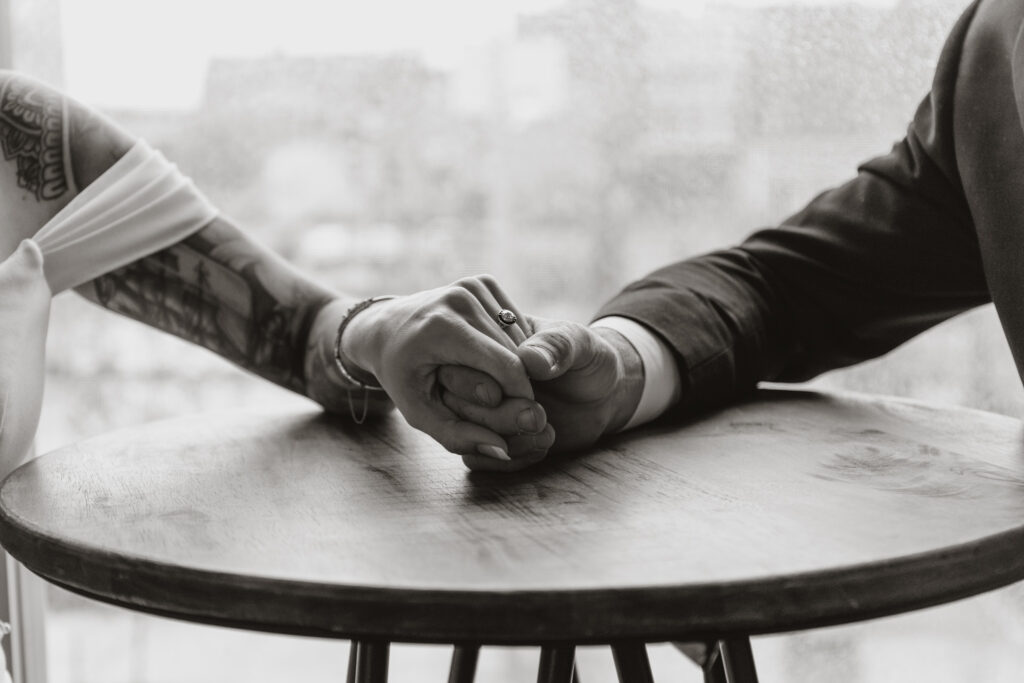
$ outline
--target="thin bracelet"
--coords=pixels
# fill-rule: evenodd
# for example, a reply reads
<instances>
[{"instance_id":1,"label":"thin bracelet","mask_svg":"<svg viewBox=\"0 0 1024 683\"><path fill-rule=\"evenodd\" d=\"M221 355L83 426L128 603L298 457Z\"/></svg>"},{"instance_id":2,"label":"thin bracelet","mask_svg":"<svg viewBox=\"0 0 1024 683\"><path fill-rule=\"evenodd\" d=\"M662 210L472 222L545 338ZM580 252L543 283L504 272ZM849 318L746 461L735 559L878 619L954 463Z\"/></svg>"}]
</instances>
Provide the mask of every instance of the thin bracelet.
<instances>
[{"instance_id":1,"label":"thin bracelet","mask_svg":"<svg viewBox=\"0 0 1024 683\"><path fill-rule=\"evenodd\" d=\"M359 302L350 307L345 313L337 329L334 345L334 359L335 365L345 382L346 393L351 416L355 423L360 425L364 423L368 413L369 395L370 390L384 392L380 385L374 386L366 383L352 375L344 365L341 348L342 334L354 316L378 302L396 298L392 295L372 297ZM363 390L363 409L361 417L357 417L354 410L351 392L352 385L355 385Z\"/></svg>"}]
</instances>

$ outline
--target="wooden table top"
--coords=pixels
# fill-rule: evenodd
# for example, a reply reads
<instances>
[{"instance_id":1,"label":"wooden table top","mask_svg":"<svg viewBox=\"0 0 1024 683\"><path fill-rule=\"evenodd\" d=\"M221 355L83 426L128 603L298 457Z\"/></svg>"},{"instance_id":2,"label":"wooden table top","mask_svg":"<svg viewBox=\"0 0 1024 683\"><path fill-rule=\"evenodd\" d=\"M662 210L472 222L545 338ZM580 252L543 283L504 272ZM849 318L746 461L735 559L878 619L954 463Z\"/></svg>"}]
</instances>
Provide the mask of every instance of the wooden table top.
<instances>
[{"instance_id":1,"label":"wooden table top","mask_svg":"<svg viewBox=\"0 0 1024 683\"><path fill-rule=\"evenodd\" d=\"M437 642L544 643L570 639L593 643L624 639L662 640L789 630L883 615L956 599L1024 578L1024 442L1019 421L986 413L863 396L768 390L756 400L681 426L648 428L610 440L600 449L514 475L470 473L452 456L394 416L376 425L359 427L315 413L203 415L123 430L60 449L22 466L0 488L0 542L27 567L54 583L103 601L195 621L310 635Z\"/></svg>"}]
</instances>

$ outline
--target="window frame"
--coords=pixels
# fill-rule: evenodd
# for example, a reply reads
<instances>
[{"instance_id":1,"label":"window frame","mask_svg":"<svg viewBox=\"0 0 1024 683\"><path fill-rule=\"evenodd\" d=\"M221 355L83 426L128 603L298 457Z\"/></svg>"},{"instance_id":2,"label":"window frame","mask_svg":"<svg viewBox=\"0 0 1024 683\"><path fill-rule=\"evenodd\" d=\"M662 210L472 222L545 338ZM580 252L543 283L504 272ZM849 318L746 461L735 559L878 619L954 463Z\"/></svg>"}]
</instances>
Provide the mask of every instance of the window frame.
<instances>
[{"instance_id":1,"label":"window frame","mask_svg":"<svg viewBox=\"0 0 1024 683\"><path fill-rule=\"evenodd\" d=\"M31 573L7 553L3 551L0 563L0 619L11 625L11 633L2 642L2 650L7 662L7 667L15 683L46 683L45 609L46 605L45 584L40 578ZM0 0L0 69L11 69L13 65L13 46L11 0ZM30 453L30 458L35 456L34 448Z\"/></svg>"}]
</instances>

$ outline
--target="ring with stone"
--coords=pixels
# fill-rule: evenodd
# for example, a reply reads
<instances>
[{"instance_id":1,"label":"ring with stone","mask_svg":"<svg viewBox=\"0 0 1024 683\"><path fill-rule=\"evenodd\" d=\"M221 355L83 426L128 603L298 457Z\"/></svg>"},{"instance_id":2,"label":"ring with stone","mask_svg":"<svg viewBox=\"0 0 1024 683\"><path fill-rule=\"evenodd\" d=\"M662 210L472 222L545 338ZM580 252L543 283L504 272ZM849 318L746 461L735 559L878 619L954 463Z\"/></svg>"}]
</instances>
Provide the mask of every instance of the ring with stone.
<instances>
[{"instance_id":1,"label":"ring with stone","mask_svg":"<svg viewBox=\"0 0 1024 683\"><path fill-rule=\"evenodd\" d=\"M496 315L497 322L504 328L515 324L518 319L516 314L512 311L508 309L500 309Z\"/></svg>"}]
</instances>

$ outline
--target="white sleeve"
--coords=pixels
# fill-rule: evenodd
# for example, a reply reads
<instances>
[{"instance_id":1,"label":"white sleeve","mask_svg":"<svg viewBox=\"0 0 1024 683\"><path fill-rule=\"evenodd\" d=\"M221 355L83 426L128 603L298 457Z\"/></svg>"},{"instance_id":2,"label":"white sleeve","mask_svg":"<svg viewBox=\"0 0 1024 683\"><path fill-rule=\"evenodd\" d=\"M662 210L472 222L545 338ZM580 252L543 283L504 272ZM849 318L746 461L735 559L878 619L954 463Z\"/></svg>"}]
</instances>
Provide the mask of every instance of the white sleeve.
<instances>
[{"instance_id":1,"label":"white sleeve","mask_svg":"<svg viewBox=\"0 0 1024 683\"><path fill-rule=\"evenodd\" d=\"M610 328L622 334L638 351L643 365L644 383L641 398L633 415L623 428L625 430L653 420L678 401L681 393L681 382L676 361L670 348L660 337L641 324L627 318L618 316L608 316L594 321L590 326Z\"/></svg>"},{"instance_id":2,"label":"white sleeve","mask_svg":"<svg viewBox=\"0 0 1024 683\"><path fill-rule=\"evenodd\" d=\"M79 285L172 245L208 224L218 212L177 168L142 140L138 140L132 148L108 170L84 189L33 237L44 255L44 271L53 294Z\"/></svg>"}]
</instances>

